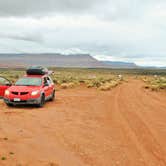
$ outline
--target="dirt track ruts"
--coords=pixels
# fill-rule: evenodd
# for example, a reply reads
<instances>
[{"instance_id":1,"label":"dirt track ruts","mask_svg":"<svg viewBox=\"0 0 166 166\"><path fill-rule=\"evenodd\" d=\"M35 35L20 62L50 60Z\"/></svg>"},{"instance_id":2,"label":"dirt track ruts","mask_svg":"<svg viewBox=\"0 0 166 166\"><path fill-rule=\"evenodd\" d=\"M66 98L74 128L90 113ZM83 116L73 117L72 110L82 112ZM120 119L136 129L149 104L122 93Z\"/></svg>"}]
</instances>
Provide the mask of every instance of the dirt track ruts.
<instances>
[{"instance_id":1,"label":"dirt track ruts","mask_svg":"<svg viewBox=\"0 0 166 166\"><path fill-rule=\"evenodd\" d=\"M125 166L136 166L140 165L155 166L166 166L166 92L152 92L143 88L143 82L131 79L128 83L124 83L110 91L102 92L95 89L88 89L84 87L74 88L76 89L61 90L57 91L57 100L54 102L48 102L43 108L37 109L32 107L24 108L26 107L8 108L1 100L0 105L0 165L14 166L18 165L23 166L59 165L60 166L112 166L116 165ZM6 160L1 160L1 157L6 157ZM10 154L11 151L15 154Z\"/></svg>"}]
</instances>

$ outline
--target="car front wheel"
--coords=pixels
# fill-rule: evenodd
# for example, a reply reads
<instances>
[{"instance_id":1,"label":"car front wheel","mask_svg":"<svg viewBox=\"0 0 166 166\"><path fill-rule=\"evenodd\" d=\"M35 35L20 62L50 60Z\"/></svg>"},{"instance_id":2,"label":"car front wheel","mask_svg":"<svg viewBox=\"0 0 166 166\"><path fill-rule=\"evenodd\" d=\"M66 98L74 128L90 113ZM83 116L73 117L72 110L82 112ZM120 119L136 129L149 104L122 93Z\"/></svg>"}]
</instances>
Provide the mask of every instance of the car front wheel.
<instances>
[{"instance_id":1,"label":"car front wheel","mask_svg":"<svg viewBox=\"0 0 166 166\"><path fill-rule=\"evenodd\" d=\"M51 96L50 101L53 101L55 97L55 90L54 90Z\"/></svg>"},{"instance_id":2,"label":"car front wheel","mask_svg":"<svg viewBox=\"0 0 166 166\"><path fill-rule=\"evenodd\" d=\"M10 103L6 103L6 104L8 107L12 107L14 105Z\"/></svg>"},{"instance_id":3,"label":"car front wheel","mask_svg":"<svg viewBox=\"0 0 166 166\"><path fill-rule=\"evenodd\" d=\"M36 105L38 106L36 107L43 107L43 106L45 103L45 95L43 93L40 100L40 103Z\"/></svg>"}]
</instances>

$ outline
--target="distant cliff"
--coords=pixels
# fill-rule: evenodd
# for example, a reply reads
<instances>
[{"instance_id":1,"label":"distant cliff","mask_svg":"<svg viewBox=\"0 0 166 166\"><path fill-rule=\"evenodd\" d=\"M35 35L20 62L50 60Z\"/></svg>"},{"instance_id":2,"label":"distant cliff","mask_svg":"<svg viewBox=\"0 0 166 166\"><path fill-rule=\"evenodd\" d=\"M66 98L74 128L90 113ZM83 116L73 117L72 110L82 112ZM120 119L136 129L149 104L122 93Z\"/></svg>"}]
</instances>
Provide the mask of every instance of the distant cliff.
<instances>
[{"instance_id":1,"label":"distant cliff","mask_svg":"<svg viewBox=\"0 0 166 166\"><path fill-rule=\"evenodd\" d=\"M91 68L127 68L131 69L136 68L156 68L154 67L142 67L138 66L134 63L125 62L113 61L100 61L92 57L91 55L87 54L71 54L67 55L56 53L51 53L31 54L13 54L15 53L8 54L0 53L0 67L24 67L33 65L37 65L57 67L72 67ZM160 69L166 69L166 67L164 67Z\"/></svg>"},{"instance_id":2,"label":"distant cliff","mask_svg":"<svg viewBox=\"0 0 166 166\"><path fill-rule=\"evenodd\" d=\"M44 53L40 54L0 54L0 66L20 66L39 65L47 66L66 67L80 67L91 68L105 67L105 65L101 62L97 60L88 54L73 54L69 55L57 54L47 53Z\"/></svg>"},{"instance_id":3,"label":"distant cliff","mask_svg":"<svg viewBox=\"0 0 166 166\"><path fill-rule=\"evenodd\" d=\"M138 66L134 63L127 62L115 61L101 61L106 65L108 65L112 67L113 68L138 68Z\"/></svg>"}]
</instances>

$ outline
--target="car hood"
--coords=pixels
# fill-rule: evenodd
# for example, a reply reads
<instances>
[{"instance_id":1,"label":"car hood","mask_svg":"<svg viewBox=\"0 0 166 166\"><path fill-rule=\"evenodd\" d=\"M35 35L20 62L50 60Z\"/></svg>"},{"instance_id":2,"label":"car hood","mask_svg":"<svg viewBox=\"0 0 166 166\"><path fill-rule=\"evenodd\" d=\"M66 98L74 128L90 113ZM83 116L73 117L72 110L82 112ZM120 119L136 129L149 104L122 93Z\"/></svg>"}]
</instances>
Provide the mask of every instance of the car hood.
<instances>
[{"instance_id":1,"label":"car hood","mask_svg":"<svg viewBox=\"0 0 166 166\"><path fill-rule=\"evenodd\" d=\"M39 86L10 86L12 87L8 88L9 91L20 92L31 92L37 90L41 89L40 88Z\"/></svg>"}]
</instances>

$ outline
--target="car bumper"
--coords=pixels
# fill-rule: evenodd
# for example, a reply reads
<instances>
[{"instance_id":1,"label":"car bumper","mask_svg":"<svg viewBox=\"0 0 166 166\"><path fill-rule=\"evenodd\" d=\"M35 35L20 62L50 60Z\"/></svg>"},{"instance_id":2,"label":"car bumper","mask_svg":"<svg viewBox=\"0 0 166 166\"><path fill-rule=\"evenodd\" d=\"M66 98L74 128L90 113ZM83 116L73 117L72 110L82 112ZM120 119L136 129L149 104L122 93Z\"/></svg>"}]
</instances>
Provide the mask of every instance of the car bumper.
<instances>
[{"instance_id":1,"label":"car bumper","mask_svg":"<svg viewBox=\"0 0 166 166\"><path fill-rule=\"evenodd\" d=\"M20 105L29 104L27 105L39 104L40 102L40 98L35 99L31 99L18 101L14 101L7 98L4 98L4 102L7 104Z\"/></svg>"}]
</instances>

